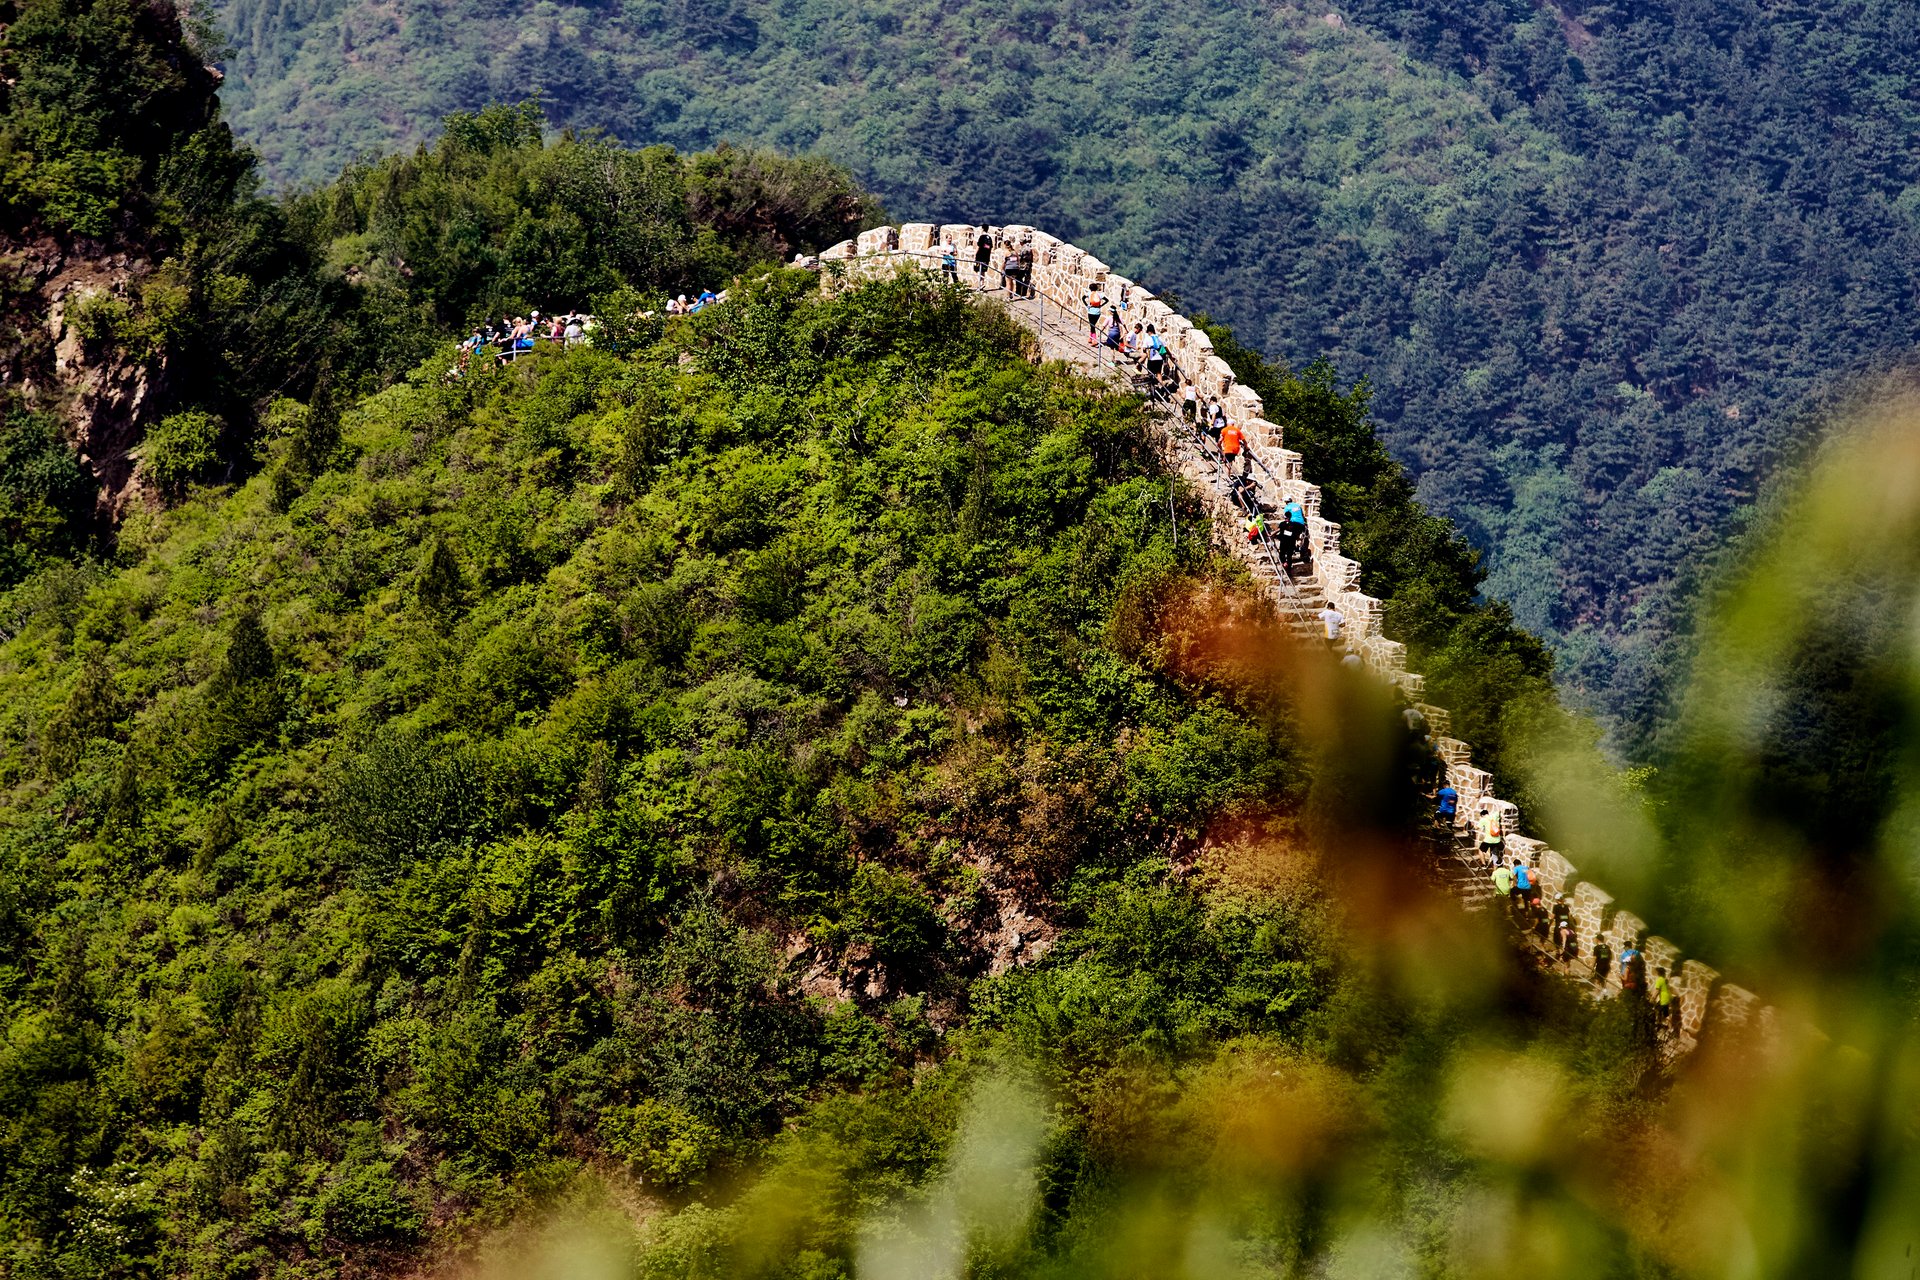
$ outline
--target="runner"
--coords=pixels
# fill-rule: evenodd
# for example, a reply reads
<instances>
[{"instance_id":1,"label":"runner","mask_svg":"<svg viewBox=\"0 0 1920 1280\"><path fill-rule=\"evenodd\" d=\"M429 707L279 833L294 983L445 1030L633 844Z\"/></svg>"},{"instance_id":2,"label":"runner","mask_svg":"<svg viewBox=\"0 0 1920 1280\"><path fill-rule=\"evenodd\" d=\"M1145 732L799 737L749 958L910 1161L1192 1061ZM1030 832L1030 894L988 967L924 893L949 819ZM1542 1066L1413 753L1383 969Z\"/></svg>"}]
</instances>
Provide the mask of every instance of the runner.
<instances>
[{"instance_id":1,"label":"runner","mask_svg":"<svg viewBox=\"0 0 1920 1280\"><path fill-rule=\"evenodd\" d=\"M1504 843L1501 817L1499 811L1490 808L1482 810L1476 823L1480 851L1490 864L1500 862Z\"/></svg>"}]
</instances>

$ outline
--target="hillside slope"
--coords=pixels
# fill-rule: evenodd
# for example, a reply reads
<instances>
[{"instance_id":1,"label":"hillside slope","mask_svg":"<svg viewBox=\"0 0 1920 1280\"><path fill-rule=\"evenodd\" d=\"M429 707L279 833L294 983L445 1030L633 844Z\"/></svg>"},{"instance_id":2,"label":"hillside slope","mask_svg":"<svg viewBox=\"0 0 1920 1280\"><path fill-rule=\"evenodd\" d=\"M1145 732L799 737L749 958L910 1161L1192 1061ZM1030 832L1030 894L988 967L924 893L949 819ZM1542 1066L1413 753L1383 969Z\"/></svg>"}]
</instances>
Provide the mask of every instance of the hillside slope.
<instances>
[{"instance_id":1,"label":"hillside slope","mask_svg":"<svg viewBox=\"0 0 1920 1280\"><path fill-rule=\"evenodd\" d=\"M779 6L752 0L496 11L450 2L296 8L234 0L223 12L238 48L226 96L278 178L323 178L346 153L424 136L447 109L537 95L555 122L696 148L726 137L833 156L906 216L1045 224L1227 322L1256 348L1298 366L1323 356L1372 381L1383 431L1430 501L1490 553L1491 586L1530 627L1557 638L1565 682L1612 713L1623 738L1642 731L1668 673L1670 594L1796 438L1795 410L1833 374L1905 352L1920 341L1913 36L1904 6L1717 5L1691 0L1632 6L1482 7L1371 0L1335 15L1232 2L1173 21L1139 6Z\"/></svg>"}]
</instances>

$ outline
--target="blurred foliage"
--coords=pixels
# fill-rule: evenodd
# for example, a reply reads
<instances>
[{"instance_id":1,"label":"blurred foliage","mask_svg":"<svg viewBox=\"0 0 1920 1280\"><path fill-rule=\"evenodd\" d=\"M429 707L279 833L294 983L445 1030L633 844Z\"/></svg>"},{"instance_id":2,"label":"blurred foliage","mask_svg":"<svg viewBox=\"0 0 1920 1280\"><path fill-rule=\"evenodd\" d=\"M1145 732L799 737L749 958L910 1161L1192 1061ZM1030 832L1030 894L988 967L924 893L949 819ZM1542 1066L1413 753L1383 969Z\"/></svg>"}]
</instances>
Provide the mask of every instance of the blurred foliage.
<instances>
[{"instance_id":1,"label":"blurred foliage","mask_svg":"<svg viewBox=\"0 0 1920 1280\"><path fill-rule=\"evenodd\" d=\"M220 11L236 45L225 99L277 182L322 182L351 157L416 142L447 112L536 94L555 122L693 150L740 140L837 159L906 217L1038 224L1232 324L1251 346L1298 369L1321 358L1372 383L1382 432L1433 508L1488 553L1488 590L1560 650L1563 682L1611 713L1619 743L1634 748L1678 659L1666 643L1672 588L1719 539L1802 429L1796 410L1832 374L1920 345L1920 66L1909 4L1662 0L1533 4L1363 0L1328 11L1235 1L1179 11L1124 3L775 4L767 0L630 0L618 5L305 5L226 0Z\"/></svg>"}]
</instances>

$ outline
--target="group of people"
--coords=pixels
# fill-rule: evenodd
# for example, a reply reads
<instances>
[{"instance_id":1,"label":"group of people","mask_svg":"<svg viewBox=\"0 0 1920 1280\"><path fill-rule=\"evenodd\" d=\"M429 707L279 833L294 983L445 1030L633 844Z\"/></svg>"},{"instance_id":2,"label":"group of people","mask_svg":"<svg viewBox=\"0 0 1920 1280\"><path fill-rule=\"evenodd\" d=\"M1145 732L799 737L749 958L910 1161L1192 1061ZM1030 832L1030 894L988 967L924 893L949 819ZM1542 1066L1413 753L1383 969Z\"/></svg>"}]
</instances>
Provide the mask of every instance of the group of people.
<instances>
[{"instance_id":1,"label":"group of people","mask_svg":"<svg viewBox=\"0 0 1920 1280\"><path fill-rule=\"evenodd\" d=\"M724 294L717 294L710 290L703 290L690 302L686 294L681 294L667 302L664 312L670 316L690 315L697 313L724 300Z\"/></svg>"},{"instance_id":2,"label":"group of people","mask_svg":"<svg viewBox=\"0 0 1920 1280\"><path fill-rule=\"evenodd\" d=\"M1559 891L1548 905L1536 870L1521 858L1508 856L1504 818L1496 807L1486 806L1472 819L1471 826L1496 896L1505 899L1508 911L1519 929L1544 939L1553 958L1565 972L1579 959L1579 941L1566 893ZM1655 965L1650 979L1646 959L1635 940L1617 957L1619 993L1642 1003L1652 1014L1655 1033L1672 1033L1678 1030L1679 997L1666 967ZM1594 938L1590 953L1593 983L1604 991L1617 961L1605 936ZM1443 779L1436 793L1436 822L1451 829L1459 818L1457 789Z\"/></svg>"},{"instance_id":3,"label":"group of people","mask_svg":"<svg viewBox=\"0 0 1920 1280\"><path fill-rule=\"evenodd\" d=\"M491 355L498 364L506 364L543 343L572 348L587 341L595 319L590 313L575 311L545 317L536 310L525 316L503 317L497 325L488 320L476 324L467 337L460 342L460 363L455 372L465 369L469 360L478 355ZM727 294L704 290L691 300L684 293L670 299L664 308L668 316L691 315L724 301Z\"/></svg>"},{"instance_id":4,"label":"group of people","mask_svg":"<svg viewBox=\"0 0 1920 1280\"><path fill-rule=\"evenodd\" d=\"M498 326L486 321L477 324L460 344L462 365L475 355L491 353L497 363L505 364L516 358L520 353L533 350L540 341L571 347L585 341L593 318L585 313L573 312L543 318L538 310L527 316L503 317Z\"/></svg>"},{"instance_id":5,"label":"group of people","mask_svg":"<svg viewBox=\"0 0 1920 1280\"><path fill-rule=\"evenodd\" d=\"M1033 281L1037 258L1030 235L1016 241L1010 237L998 236L983 228L974 235L970 248L975 287L990 287L989 275L997 269L1005 282L1010 296L1015 299L1029 299L1034 297ZM940 249L941 268L946 279L955 285L960 282L960 248L949 234L943 239Z\"/></svg>"}]
</instances>

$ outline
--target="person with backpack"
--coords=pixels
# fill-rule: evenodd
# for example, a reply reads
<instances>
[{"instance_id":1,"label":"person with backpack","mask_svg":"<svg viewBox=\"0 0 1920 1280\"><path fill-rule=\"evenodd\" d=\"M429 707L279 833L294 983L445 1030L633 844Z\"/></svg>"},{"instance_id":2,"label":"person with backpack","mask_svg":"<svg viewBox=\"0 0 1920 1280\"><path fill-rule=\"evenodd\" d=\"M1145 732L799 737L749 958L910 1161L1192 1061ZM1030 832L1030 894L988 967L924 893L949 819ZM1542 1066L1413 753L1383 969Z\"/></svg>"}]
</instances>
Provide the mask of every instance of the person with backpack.
<instances>
[{"instance_id":1,"label":"person with backpack","mask_svg":"<svg viewBox=\"0 0 1920 1280\"><path fill-rule=\"evenodd\" d=\"M1146 327L1145 347L1146 371L1157 387L1162 383L1167 361L1167 350L1164 340L1157 334L1155 326L1150 325Z\"/></svg>"},{"instance_id":2,"label":"person with backpack","mask_svg":"<svg viewBox=\"0 0 1920 1280\"><path fill-rule=\"evenodd\" d=\"M1035 257L1031 239L1023 239L1016 259L1018 290L1017 296L1024 299L1034 298L1033 280Z\"/></svg>"},{"instance_id":3,"label":"person with backpack","mask_svg":"<svg viewBox=\"0 0 1920 1280\"><path fill-rule=\"evenodd\" d=\"M1645 970L1644 959L1636 943L1630 940L1627 947L1619 956L1619 973L1622 990L1639 998L1645 991Z\"/></svg>"},{"instance_id":4,"label":"person with backpack","mask_svg":"<svg viewBox=\"0 0 1920 1280\"><path fill-rule=\"evenodd\" d=\"M1531 898L1533 886L1529 869L1522 860L1515 858L1512 863L1514 882L1514 903L1519 910L1515 913L1524 916L1526 907Z\"/></svg>"},{"instance_id":5,"label":"person with backpack","mask_svg":"<svg viewBox=\"0 0 1920 1280\"><path fill-rule=\"evenodd\" d=\"M1595 984L1604 986L1610 971L1613 957L1611 948L1604 937L1597 937L1592 948L1592 962Z\"/></svg>"},{"instance_id":6,"label":"person with backpack","mask_svg":"<svg viewBox=\"0 0 1920 1280\"><path fill-rule=\"evenodd\" d=\"M1097 341L1101 317L1108 308L1103 279L1096 278L1083 294L1082 302L1088 321L1088 341L1091 346Z\"/></svg>"},{"instance_id":7,"label":"person with backpack","mask_svg":"<svg viewBox=\"0 0 1920 1280\"><path fill-rule=\"evenodd\" d=\"M1557 957L1563 969L1570 968L1571 964L1577 956L1578 948L1574 928L1570 919L1562 918L1556 922L1553 935Z\"/></svg>"},{"instance_id":8,"label":"person with backpack","mask_svg":"<svg viewBox=\"0 0 1920 1280\"><path fill-rule=\"evenodd\" d=\"M1476 823L1479 840L1479 850L1491 865L1500 862L1504 841L1501 817L1498 811L1489 808L1482 811Z\"/></svg>"},{"instance_id":9,"label":"person with backpack","mask_svg":"<svg viewBox=\"0 0 1920 1280\"><path fill-rule=\"evenodd\" d=\"M975 239L974 268L977 286L984 288L994 246L994 238L990 232L983 228Z\"/></svg>"},{"instance_id":10,"label":"person with backpack","mask_svg":"<svg viewBox=\"0 0 1920 1280\"><path fill-rule=\"evenodd\" d=\"M1307 518L1303 507L1297 498L1289 497L1283 505L1282 512L1284 518L1288 523L1298 526L1304 533L1307 523Z\"/></svg>"},{"instance_id":11,"label":"person with backpack","mask_svg":"<svg viewBox=\"0 0 1920 1280\"><path fill-rule=\"evenodd\" d=\"M1265 532L1265 523L1264 514L1256 508L1247 518L1244 523L1245 539L1251 544L1257 544L1263 539Z\"/></svg>"}]
</instances>

